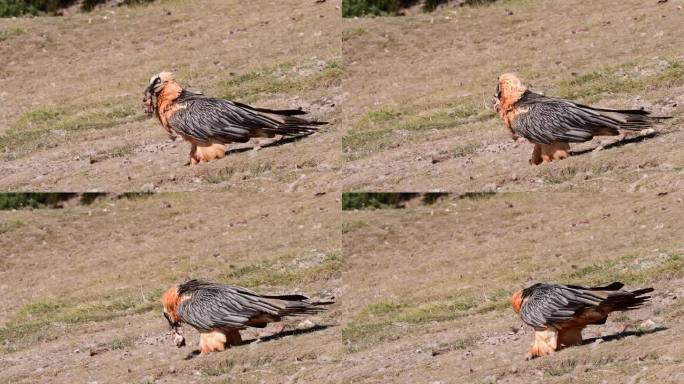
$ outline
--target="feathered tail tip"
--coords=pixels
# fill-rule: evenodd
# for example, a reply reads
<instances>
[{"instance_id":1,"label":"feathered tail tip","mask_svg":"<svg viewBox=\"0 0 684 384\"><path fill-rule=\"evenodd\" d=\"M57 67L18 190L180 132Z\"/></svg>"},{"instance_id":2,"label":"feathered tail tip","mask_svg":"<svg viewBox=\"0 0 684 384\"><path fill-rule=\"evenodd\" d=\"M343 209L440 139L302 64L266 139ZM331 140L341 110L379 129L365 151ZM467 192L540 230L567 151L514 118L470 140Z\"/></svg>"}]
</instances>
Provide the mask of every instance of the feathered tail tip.
<instances>
[{"instance_id":1,"label":"feathered tail tip","mask_svg":"<svg viewBox=\"0 0 684 384\"><path fill-rule=\"evenodd\" d=\"M655 124L659 124L663 120L672 118L672 116L651 116L649 112L642 109L638 110L619 110L595 108L591 108L602 116L611 120L621 129L636 131L652 127Z\"/></svg>"},{"instance_id":2,"label":"feathered tail tip","mask_svg":"<svg viewBox=\"0 0 684 384\"><path fill-rule=\"evenodd\" d=\"M622 295L618 295L609 297L607 301L618 311L623 311L635 309L640 308L644 304L651 300L651 296L643 296L646 294L654 291L653 287L646 288L632 291Z\"/></svg>"},{"instance_id":3,"label":"feathered tail tip","mask_svg":"<svg viewBox=\"0 0 684 384\"><path fill-rule=\"evenodd\" d=\"M310 301L310 304L316 306L328 305L335 304L335 299L332 295L331 297L318 299L319 300L314 300Z\"/></svg>"},{"instance_id":4,"label":"feathered tail tip","mask_svg":"<svg viewBox=\"0 0 684 384\"><path fill-rule=\"evenodd\" d=\"M297 295L287 295L283 296L277 296L275 297L283 303L278 314L284 316L294 316L316 314L327 310L324 306L335 303L334 298L318 299L312 300L305 296Z\"/></svg>"}]
</instances>

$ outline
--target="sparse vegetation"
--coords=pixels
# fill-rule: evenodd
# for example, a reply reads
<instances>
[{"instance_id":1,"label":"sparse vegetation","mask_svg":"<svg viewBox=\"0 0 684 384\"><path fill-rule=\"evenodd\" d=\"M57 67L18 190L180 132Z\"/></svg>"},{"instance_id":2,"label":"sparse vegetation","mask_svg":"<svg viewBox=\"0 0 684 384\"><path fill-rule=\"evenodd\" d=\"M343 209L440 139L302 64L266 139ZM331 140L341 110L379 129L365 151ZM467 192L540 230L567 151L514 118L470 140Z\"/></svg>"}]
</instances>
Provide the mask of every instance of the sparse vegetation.
<instances>
[{"instance_id":1,"label":"sparse vegetation","mask_svg":"<svg viewBox=\"0 0 684 384\"><path fill-rule=\"evenodd\" d=\"M510 292L498 290L484 298L478 297L473 293L463 292L440 298L430 298L420 295L410 298L404 298L400 301L391 301L383 300L368 305L356 314L353 319L343 331L343 339L347 345L353 345L353 349L358 350L388 337L388 330L392 325L407 324L407 325L449 321L474 313L481 313L508 308Z\"/></svg>"},{"instance_id":2,"label":"sparse vegetation","mask_svg":"<svg viewBox=\"0 0 684 384\"><path fill-rule=\"evenodd\" d=\"M342 256L336 253L332 253L324 256L318 261L310 261L299 259L294 259L287 257L272 261L266 261L261 263L249 264L234 267L232 270L222 275L221 279L232 284L250 287L296 286L301 284L318 280L323 280L331 278L342 271L345 265Z\"/></svg>"},{"instance_id":3,"label":"sparse vegetation","mask_svg":"<svg viewBox=\"0 0 684 384\"><path fill-rule=\"evenodd\" d=\"M362 36L368 33L365 29L361 28L355 28L351 29L343 30L342 35L342 41L345 42L350 40L354 38Z\"/></svg>"},{"instance_id":4,"label":"sparse vegetation","mask_svg":"<svg viewBox=\"0 0 684 384\"><path fill-rule=\"evenodd\" d=\"M67 141L71 135L81 131L113 128L122 124L147 117L139 114L132 105L118 105L113 102L101 105L85 106L75 106L46 107L29 112L17 121L10 125L9 129L0 137L0 151L4 152L12 159L29 154L31 150L55 146Z\"/></svg>"},{"instance_id":5,"label":"sparse vegetation","mask_svg":"<svg viewBox=\"0 0 684 384\"><path fill-rule=\"evenodd\" d=\"M684 83L684 63L678 60L673 60L661 67L652 68L648 66L629 63L618 67L608 68L579 75L572 79L561 83L560 88L560 96L590 102L596 101L600 96L607 94L633 93L643 91L649 88L678 86Z\"/></svg>"},{"instance_id":6,"label":"sparse vegetation","mask_svg":"<svg viewBox=\"0 0 684 384\"><path fill-rule=\"evenodd\" d=\"M342 223L342 234L346 234L353 231L363 228L367 227L368 225L365 221L361 220L356 220L354 221L346 222Z\"/></svg>"},{"instance_id":7,"label":"sparse vegetation","mask_svg":"<svg viewBox=\"0 0 684 384\"><path fill-rule=\"evenodd\" d=\"M404 202L420 195L417 193L382 193L364 192L356 193L346 192L342 194L342 210L367 209L396 208L401 208L403 202Z\"/></svg>"},{"instance_id":8,"label":"sparse vegetation","mask_svg":"<svg viewBox=\"0 0 684 384\"><path fill-rule=\"evenodd\" d=\"M19 28L12 28L14 29L0 30L0 42L2 42L11 38L25 34L27 32L23 29Z\"/></svg>"},{"instance_id":9,"label":"sparse vegetation","mask_svg":"<svg viewBox=\"0 0 684 384\"><path fill-rule=\"evenodd\" d=\"M680 254L670 254L660 259L639 261L630 256L626 256L619 260L613 261L605 261L593 263L577 269L571 272L562 275L562 279L572 282L585 285L591 284L593 285L606 283L614 281L620 281L626 284L645 284L657 280L665 278L678 278L684 276L684 256Z\"/></svg>"},{"instance_id":10,"label":"sparse vegetation","mask_svg":"<svg viewBox=\"0 0 684 384\"><path fill-rule=\"evenodd\" d=\"M78 194L72 193L0 193L0 210L6 210L28 208L41 208L45 207L54 208L58 207L61 202L75 197Z\"/></svg>"},{"instance_id":11,"label":"sparse vegetation","mask_svg":"<svg viewBox=\"0 0 684 384\"><path fill-rule=\"evenodd\" d=\"M58 15L61 9L71 6L77 2L74 0L2 0L0 3L0 17L8 17L26 15L32 15L36 16L43 15ZM106 2L106 0L83 0L81 3L81 9L88 12L100 4ZM122 4L131 5L137 5L151 2L154 0L124 0Z\"/></svg>"},{"instance_id":12,"label":"sparse vegetation","mask_svg":"<svg viewBox=\"0 0 684 384\"><path fill-rule=\"evenodd\" d=\"M252 102L257 99L271 94L300 92L314 88L338 85L341 80L343 70L340 64L334 61L330 61L317 68L319 63L309 64L298 67L286 63L273 68L266 68L244 74L238 75L220 85L220 97L243 102Z\"/></svg>"},{"instance_id":13,"label":"sparse vegetation","mask_svg":"<svg viewBox=\"0 0 684 384\"><path fill-rule=\"evenodd\" d=\"M449 2L449 0L425 0L421 1L415 0L343 0L342 5L342 17L349 17L372 16L392 16L401 15L403 9L420 4L423 11L428 12L435 10L438 6ZM479 5L493 2L496 0L466 0L459 2L462 5Z\"/></svg>"},{"instance_id":14,"label":"sparse vegetation","mask_svg":"<svg viewBox=\"0 0 684 384\"><path fill-rule=\"evenodd\" d=\"M369 112L355 123L349 131L342 139L342 145L348 160L354 160L362 158L383 149L391 148L402 141L411 140L420 140L421 135L434 130L453 129L458 128L467 124L487 120L495 116L491 111L483 110L474 104L474 99L470 100L463 100L451 106L427 111L420 107L399 111L391 109L383 109Z\"/></svg>"}]
</instances>

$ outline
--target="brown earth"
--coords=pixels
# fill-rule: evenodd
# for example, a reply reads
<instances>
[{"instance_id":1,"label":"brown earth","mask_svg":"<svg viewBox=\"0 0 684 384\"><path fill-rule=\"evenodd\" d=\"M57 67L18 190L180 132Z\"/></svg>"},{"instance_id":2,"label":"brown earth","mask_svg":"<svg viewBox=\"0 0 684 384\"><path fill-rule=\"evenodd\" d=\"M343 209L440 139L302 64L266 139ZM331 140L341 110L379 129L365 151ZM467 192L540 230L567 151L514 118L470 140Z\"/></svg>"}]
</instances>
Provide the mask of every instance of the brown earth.
<instances>
[{"instance_id":1,"label":"brown earth","mask_svg":"<svg viewBox=\"0 0 684 384\"><path fill-rule=\"evenodd\" d=\"M253 341L259 335L263 340L204 357L185 359L191 351L197 349L198 335L191 327L183 327L189 346L177 350L168 334L169 327L161 312L160 294L168 287L194 277L230 282L262 292L299 292L316 297L343 296L346 288L340 281L340 273L346 268L340 249L338 201L334 196L305 194L239 196L231 193L170 193L134 198L106 197L88 205L72 205L62 209L0 211L0 246L3 254L0 260L0 304L4 310L0 314L0 382L29 383L153 383L224 382L229 379L247 383L281 383L285 380L308 382L323 380L344 353L341 343L340 311L335 304L324 314L308 318L287 318L285 332L276 336L274 326L259 331L245 330L242 338Z\"/></svg>"},{"instance_id":2,"label":"brown earth","mask_svg":"<svg viewBox=\"0 0 684 384\"><path fill-rule=\"evenodd\" d=\"M252 191L339 190L339 108L344 98L339 84L343 73L340 46L341 21L338 0L318 4L312 0L239 2L216 0L203 2L201 6L191 1L173 0L135 7L101 8L91 13L78 13L63 17L0 19L0 154L2 161L0 172L0 191L128 191L151 190L169 191L238 189ZM225 97L269 108L304 108L312 118L331 122L321 132L297 142L260 150L228 154L227 159L195 167L185 167L190 149L187 143L169 141L159 122L142 112L142 94L151 76L163 70L172 70L181 84L209 95Z\"/></svg>"},{"instance_id":3,"label":"brown earth","mask_svg":"<svg viewBox=\"0 0 684 384\"><path fill-rule=\"evenodd\" d=\"M684 139L681 129L681 109L684 104L684 58L681 51L684 39L681 33L684 11L682 1L624 1L588 2L579 0L535 1L499 1L490 6L468 7L442 7L433 13L406 17L363 18L346 20L343 35L343 52L349 72L342 86L350 96L344 108L350 124L343 139L345 191L473 191L490 190L513 191L541 190L548 191L590 190L594 191L677 190L682 188L684 159L678 144ZM515 72L534 90L609 108L646 108L659 115L675 116L658 128L656 137L628 141L623 145L592 153L599 143L610 144L616 139L603 137L574 148L579 154L566 161L538 166L527 165L533 146L524 140L514 141L494 112L492 103L498 75L505 72Z\"/></svg>"},{"instance_id":4,"label":"brown earth","mask_svg":"<svg viewBox=\"0 0 684 384\"><path fill-rule=\"evenodd\" d=\"M684 251L680 219L684 213L684 194L635 194L617 197L606 194L574 193L514 193L466 198L451 197L432 204L404 208L345 212L343 218L343 246L349 268L342 278L350 288L345 294L355 299L340 302L344 317L342 334L347 353L342 363L344 368L335 378L337 382L374 383L403 382L430 383L681 383L684 362L682 309L684 272ZM560 351L552 356L525 362L524 358L533 336L511 309L509 298L513 291L539 281L587 284L622 281L630 288L655 287L652 303L636 311L612 314L605 326L590 326L583 333L589 344Z\"/></svg>"}]
</instances>

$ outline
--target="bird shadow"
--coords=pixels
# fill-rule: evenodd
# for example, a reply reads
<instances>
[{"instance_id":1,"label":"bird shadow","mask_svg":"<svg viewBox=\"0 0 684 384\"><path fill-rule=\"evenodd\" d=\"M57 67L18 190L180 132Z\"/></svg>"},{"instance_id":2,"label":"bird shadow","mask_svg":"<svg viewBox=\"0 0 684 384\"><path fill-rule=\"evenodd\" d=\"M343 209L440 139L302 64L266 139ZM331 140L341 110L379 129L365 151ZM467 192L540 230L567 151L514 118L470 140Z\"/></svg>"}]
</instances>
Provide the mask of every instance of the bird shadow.
<instances>
[{"instance_id":1,"label":"bird shadow","mask_svg":"<svg viewBox=\"0 0 684 384\"><path fill-rule=\"evenodd\" d=\"M630 331L618 333L602 337L597 337L585 339L583 340L582 345L592 344L598 340L603 340L603 342L607 342L619 340L627 337L632 336L640 337L645 335L663 331L669 329L666 327L660 326L649 330L635 331Z\"/></svg>"},{"instance_id":2,"label":"bird shadow","mask_svg":"<svg viewBox=\"0 0 684 384\"><path fill-rule=\"evenodd\" d=\"M284 137L278 140L273 141L263 145L261 145L261 148L273 147L282 145L294 142L300 140L313 134L313 131L312 133L293 136L288 137ZM227 150L226 149L225 154L227 155L246 152L254 150L256 146L247 146L243 147L232 148Z\"/></svg>"},{"instance_id":3,"label":"bird shadow","mask_svg":"<svg viewBox=\"0 0 684 384\"><path fill-rule=\"evenodd\" d=\"M279 332L268 336L263 337L259 337L251 339L243 340L240 343L231 345L231 347L236 347L258 343L267 342L280 339L289 336L300 335L320 331L334 326L336 325L331 325L315 325L311 327L302 329L296 329ZM185 360L189 360L195 357L200 355L200 350L198 349L190 352L185 358Z\"/></svg>"},{"instance_id":4,"label":"bird shadow","mask_svg":"<svg viewBox=\"0 0 684 384\"><path fill-rule=\"evenodd\" d=\"M640 142L653 138L656 136L664 135L666 133L653 132L638 136L626 138L625 139L616 141L602 146L604 150L621 147L628 144ZM594 147L580 150L571 150L570 153L573 156L577 156L586 154L592 152L599 147Z\"/></svg>"}]
</instances>

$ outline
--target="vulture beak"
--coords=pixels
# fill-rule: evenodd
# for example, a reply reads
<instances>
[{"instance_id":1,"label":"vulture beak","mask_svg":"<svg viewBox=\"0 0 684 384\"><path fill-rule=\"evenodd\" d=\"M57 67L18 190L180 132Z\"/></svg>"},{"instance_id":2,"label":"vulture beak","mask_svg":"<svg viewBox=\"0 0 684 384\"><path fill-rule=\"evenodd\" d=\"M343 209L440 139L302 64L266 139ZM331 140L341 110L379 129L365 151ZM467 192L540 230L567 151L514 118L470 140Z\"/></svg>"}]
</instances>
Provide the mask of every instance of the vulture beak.
<instances>
[{"instance_id":1,"label":"vulture beak","mask_svg":"<svg viewBox=\"0 0 684 384\"><path fill-rule=\"evenodd\" d=\"M154 94L153 87L152 83L145 88L143 100L143 106L146 113L150 114L154 112L156 107L156 98Z\"/></svg>"},{"instance_id":2,"label":"vulture beak","mask_svg":"<svg viewBox=\"0 0 684 384\"><path fill-rule=\"evenodd\" d=\"M172 330L174 330L179 327L180 327L180 325L177 321L173 321L169 315L165 312L163 314L166 319L168 322Z\"/></svg>"}]
</instances>

